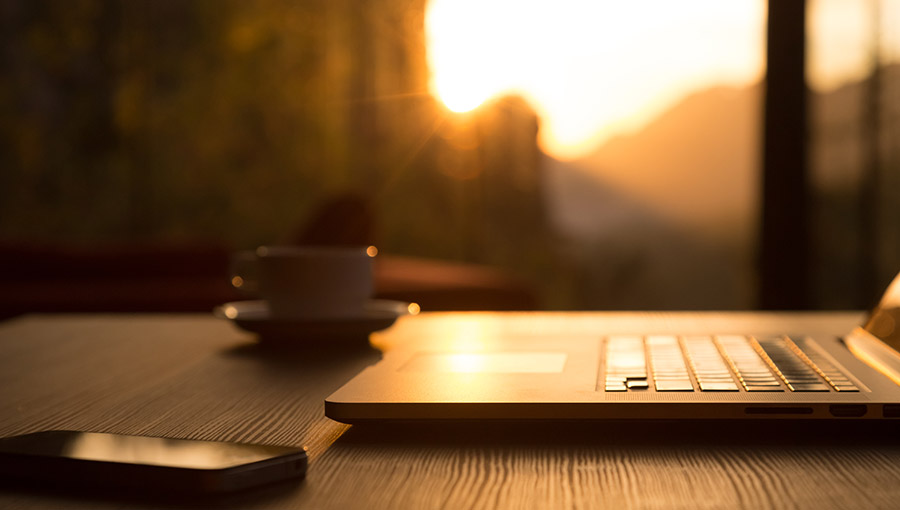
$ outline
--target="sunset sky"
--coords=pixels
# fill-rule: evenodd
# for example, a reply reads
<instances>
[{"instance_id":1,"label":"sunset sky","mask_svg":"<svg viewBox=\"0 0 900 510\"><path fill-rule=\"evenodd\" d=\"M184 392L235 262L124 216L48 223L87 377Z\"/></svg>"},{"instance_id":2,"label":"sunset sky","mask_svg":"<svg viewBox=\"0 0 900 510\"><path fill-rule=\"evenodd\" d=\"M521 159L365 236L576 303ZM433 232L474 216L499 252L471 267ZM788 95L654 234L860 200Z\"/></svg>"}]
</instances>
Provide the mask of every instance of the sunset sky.
<instances>
[{"instance_id":1,"label":"sunset sky","mask_svg":"<svg viewBox=\"0 0 900 510\"><path fill-rule=\"evenodd\" d=\"M526 98L542 118L540 144L549 154L562 159L577 158L616 134L637 130L692 91L716 85L745 86L759 81L764 73L766 0L696 0L673 2L666 0L596 1L586 0L431 0L426 20L432 88L451 111L466 112L499 95L518 94ZM869 2L842 0L810 0L809 5L810 42L809 81L815 89L828 89L864 76L869 68L872 26ZM886 21L900 19L900 2L882 1L884 60L900 58L900 31L887 29Z\"/></svg>"}]
</instances>

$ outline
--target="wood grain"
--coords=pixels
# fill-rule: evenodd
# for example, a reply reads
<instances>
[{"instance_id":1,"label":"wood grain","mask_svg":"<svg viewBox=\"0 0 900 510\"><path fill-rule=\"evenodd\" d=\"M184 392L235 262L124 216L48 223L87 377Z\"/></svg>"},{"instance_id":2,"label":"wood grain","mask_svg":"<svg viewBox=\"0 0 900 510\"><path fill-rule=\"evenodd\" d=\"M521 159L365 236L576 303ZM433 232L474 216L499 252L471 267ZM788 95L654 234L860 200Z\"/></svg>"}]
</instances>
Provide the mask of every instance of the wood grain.
<instances>
[{"instance_id":1,"label":"wood grain","mask_svg":"<svg viewBox=\"0 0 900 510\"><path fill-rule=\"evenodd\" d=\"M57 428L309 446L312 461L306 481L296 486L250 493L216 502L216 506L248 508L768 508L892 508L900 502L900 442L893 426L811 426L788 423L746 425L647 423L485 423L461 425L419 424L347 427L323 417L323 398L364 367L378 360L379 353L363 343L332 349L311 348L289 351L265 349L227 323L208 316L112 315L104 316L33 316L0 324L0 435L10 435L48 428ZM408 318L372 340L384 349L413 341L450 342L457 334L518 334L547 328L565 333L656 331L708 332L750 328L759 332L776 331L791 323L814 332L837 334L853 325L859 314L437 314ZM158 502L18 489L8 483L0 488L0 508L21 508L158 506ZM175 502L173 506L206 506L207 502Z\"/></svg>"}]
</instances>

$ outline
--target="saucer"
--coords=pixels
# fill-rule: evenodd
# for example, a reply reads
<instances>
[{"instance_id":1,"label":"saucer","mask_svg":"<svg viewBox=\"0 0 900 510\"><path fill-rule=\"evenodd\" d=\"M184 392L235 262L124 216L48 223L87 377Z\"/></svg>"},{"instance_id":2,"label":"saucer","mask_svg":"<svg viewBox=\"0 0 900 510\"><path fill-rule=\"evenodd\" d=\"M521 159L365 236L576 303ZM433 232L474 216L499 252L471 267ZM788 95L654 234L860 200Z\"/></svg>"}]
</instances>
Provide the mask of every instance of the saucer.
<instances>
[{"instance_id":1,"label":"saucer","mask_svg":"<svg viewBox=\"0 0 900 510\"><path fill-rule=\"evenodd\" d=\"M338 318L314 318L272 317L266 300L249 300L226 303L215 308L214 315L229 320L239 328L258 334L261 340L269 341L296 340L332 340L367 339L369 333L390 327L400 316L410 314L411 303L388 300L370 300L365 307L358 315Z\"/></svg>"}]
</instances>

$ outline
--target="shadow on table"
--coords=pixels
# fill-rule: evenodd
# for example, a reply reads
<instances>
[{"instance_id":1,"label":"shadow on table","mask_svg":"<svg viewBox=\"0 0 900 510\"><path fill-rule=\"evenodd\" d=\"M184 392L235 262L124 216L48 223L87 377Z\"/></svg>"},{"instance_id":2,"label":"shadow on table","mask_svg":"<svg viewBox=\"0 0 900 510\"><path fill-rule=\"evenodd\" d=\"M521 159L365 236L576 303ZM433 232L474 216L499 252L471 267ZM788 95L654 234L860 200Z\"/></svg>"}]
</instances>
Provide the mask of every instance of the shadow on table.
<instances>
[{"instance_id":1,"label":"shadow on table","mask_svg":"<svg viewBox=\"0 0 900 510\"><path fill-rule=\"evenodd\" d=\"M327 371L348 371L356 373L363 367L377 362L381 356L381 351L371 346L367 338L354 338L341 341L303 342L293 343L265 341L241 344L222 351L223 356L227 356L254 360L264 364L273 371L285 371L295 374L299 368L307 367Z\"/></svg>"},{"instance_id":2,"label":"shadow on table","mask_svg":"<svg viewBox=\"0 0 900 510\"><path fill-rule=\"evenodd\" d=\"M725 447L730 446L769 446L792 445L796 446L885 445L900 446L900 422L874 422L858 420L811 421L791 420L718 420L646 421L488 421L475 423L433 422L402 422L368 423L351 427L333 447L369 444L419 446L555 446L646 446L664 448L671 446Z\"/></svg>"}]
</instances>

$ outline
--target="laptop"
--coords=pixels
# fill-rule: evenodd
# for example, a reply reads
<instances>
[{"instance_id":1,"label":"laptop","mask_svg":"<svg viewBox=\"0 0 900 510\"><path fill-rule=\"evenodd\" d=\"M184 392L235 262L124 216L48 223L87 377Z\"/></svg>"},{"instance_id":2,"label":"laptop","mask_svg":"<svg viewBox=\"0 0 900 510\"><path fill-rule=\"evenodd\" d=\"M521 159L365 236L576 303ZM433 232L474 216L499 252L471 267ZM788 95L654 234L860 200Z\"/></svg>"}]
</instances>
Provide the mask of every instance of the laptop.
<instances>
[{"instance_id":1,"label":"laptop","mask_svg":"<svg viewBox=\"0 0 900 510\"><path fill-rule=\"evenodd\" d=\"M424 341L389 350L377 364L366 368L325 400L325 416L344 423L387 420L538 420L683 419L900 419L900 278L899 274L863 323L841 338L792 334L766 335L728 331L712 335L606 334L598 330L595 335L541 334L481 338L476 346L463 340L441 344Z\"/></svg>"}]
</instances>

